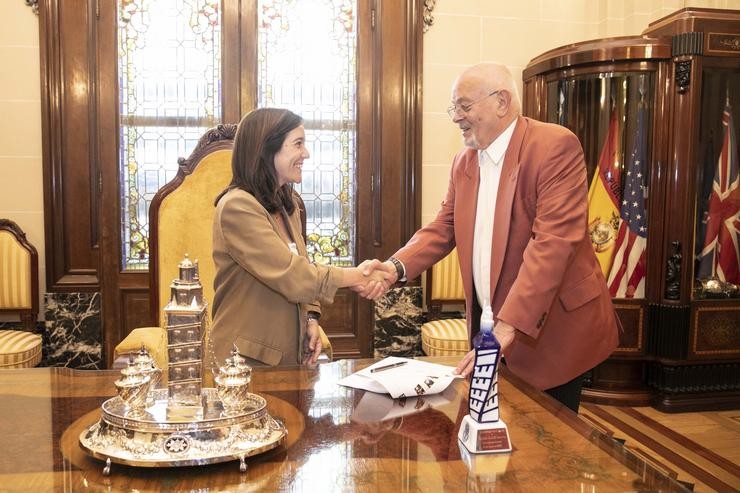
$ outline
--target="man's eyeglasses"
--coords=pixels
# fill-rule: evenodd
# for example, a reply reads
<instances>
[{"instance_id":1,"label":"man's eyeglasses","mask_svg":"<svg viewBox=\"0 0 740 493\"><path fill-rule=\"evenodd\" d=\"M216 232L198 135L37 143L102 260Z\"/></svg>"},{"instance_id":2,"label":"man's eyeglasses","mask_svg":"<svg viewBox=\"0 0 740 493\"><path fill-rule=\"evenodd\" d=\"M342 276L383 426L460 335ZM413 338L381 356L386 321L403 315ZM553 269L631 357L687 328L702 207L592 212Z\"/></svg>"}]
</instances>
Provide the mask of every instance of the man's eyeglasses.
<instances>
[{"instance_id":1,"label":"man's eyeglasses","mask_svg":"<svg viewBox=\"0 0 740 493\"><path fill-rule=\"evenodd\" d=\"M500 92L502 90L496 90L476 100L469 103L463 104L454 104L447 108L447 112L450 117L453 118L458 114L463 115L467 114L469 112L473 105L483 100Z\"/></svg>"}]
</instances>

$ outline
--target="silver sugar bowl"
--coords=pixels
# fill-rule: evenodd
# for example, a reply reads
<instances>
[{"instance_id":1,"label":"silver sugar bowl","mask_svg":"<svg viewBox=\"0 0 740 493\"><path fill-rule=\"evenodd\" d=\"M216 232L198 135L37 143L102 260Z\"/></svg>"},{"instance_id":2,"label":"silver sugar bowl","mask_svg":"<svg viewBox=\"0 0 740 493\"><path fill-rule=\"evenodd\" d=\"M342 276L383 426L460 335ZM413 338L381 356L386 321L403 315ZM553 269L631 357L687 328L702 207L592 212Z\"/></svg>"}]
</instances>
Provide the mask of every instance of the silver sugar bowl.
<instances>
[{"instance_id":1,"label":"silver sugar bowl","mask_svg":"<svg viewBox=\"0 0 740 493\"><path fill-rule=\"evenodd\" d=\"M231 352L231 357L227 358L225 366L220 367L215 379L217 393L221 401L226 415L236 415L242 412L248 402L249 390L252 369L240 355L235 345Z\"/></svg>"},{"instance_id":2,"label":"silver sugar bowl","mask_svg":"<svg viewBox=\"0 0 740 493\"><path fill-rule=\"evenodd\" d=\"M145 407L148 394L151 387L151 377L147 374L143 373L135 364L133 358L131 358L127 367L123 368L121 372L122 377L114 382L119 396L127 406L131 415L138 415L142 414Z\"/></svg>"},{"instance_id":3,"label":"silver sugar bowl","mask_svg":"<svg viewBox=\"0 0 740 493\"><path fill-rule=\"evenodd\" d=\"M134 364L140 371L143 375L147 375L151 378L150 388L153 389L157 388L162 376L162 370L157 366L156 362L144 345L142 344L141 348L137 354L135 355L133 360Z\"/></svg>"}]
</instances>

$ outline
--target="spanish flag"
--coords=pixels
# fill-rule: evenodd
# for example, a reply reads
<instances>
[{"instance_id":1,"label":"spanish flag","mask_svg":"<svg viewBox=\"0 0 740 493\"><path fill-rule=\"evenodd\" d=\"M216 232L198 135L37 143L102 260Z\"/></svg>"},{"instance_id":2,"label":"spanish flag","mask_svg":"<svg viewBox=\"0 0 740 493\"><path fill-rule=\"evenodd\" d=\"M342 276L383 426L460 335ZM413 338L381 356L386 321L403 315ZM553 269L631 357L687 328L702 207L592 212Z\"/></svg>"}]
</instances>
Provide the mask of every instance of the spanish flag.
<instances>
[{"instance_id":1,"label":"spanish flag","mask_svg":"<svg viewBox=\"0 0 740 493\"><path fill-rule=\"evenodd\" d=\"M620 224L620 211L619 206L621 165L620 158L620 146L619 129L616 112L612 112L607 135L600 154L598 165L591 182L588 198L588 230L594 249L605 277L608 276L613 259L615 241Z\"/></svg>"}]
</instances>

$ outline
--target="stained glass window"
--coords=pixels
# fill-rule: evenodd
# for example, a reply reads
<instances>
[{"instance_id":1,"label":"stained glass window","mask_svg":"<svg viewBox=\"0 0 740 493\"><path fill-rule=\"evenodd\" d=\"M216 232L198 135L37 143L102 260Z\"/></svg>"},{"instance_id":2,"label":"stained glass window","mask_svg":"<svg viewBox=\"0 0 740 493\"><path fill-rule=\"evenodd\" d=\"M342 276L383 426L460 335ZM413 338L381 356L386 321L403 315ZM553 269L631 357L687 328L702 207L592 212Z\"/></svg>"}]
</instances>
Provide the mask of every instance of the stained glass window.
<instances>
[{"instance_id":1,"label":"stained glass window","mask_svg":"<svg viewBox=\"0 0 740 493\"><path fill-rule=\"evenodd\" d=\"M312 157L304 163L302 184L296 186L306 205L308 250L313 261L338 265L354 265L354 209L356 142L356 71L357 9L356 0L261 0L258 4L258 105L291 109L303 117L306 130L307 146Z\"/></svg>"},{"instance_id":2,"label":"stained glass window","mask_svg":"<svg viewBox=\"0 0 740 493\"><path fill-rule=\"evenodd\" d=\"M148 269L148 212L150 203L157 190L176 175L178 158L189 155L204 131L221 121L221 9L219 0L118 0L118 23L120 123L120 162L122 221L122 266L124 270Z\"/></svg>"}]
</instances>

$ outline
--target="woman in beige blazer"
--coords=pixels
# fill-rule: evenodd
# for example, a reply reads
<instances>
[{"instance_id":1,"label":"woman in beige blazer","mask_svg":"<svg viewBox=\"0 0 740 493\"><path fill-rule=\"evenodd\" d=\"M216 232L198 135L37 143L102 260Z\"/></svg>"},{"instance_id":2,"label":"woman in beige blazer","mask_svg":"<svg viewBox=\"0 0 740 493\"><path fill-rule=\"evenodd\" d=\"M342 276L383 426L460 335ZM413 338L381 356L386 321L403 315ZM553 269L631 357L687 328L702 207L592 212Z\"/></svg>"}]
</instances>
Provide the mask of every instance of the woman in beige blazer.
<instances>
[{"instance_id":1,"label":"woman in beige blazer","mask_svg":"<svg viewBox=\"0 0 740 493\"><path fill-rule=\"evenodd\" d=\"M305 131L299 116L287 110L263 107L246 115L239 124L235 138L232 159L232 181L217 199L213 228L213 257L217 272L214 282L213 321L211 340L217 361L222 361L235 344L252 365L271 365L305 363L315 363L321 351L319 319L321 312L319 302L331 303L338 288L351 287L360 291L369 279L384 281L381 271L364 277L361 267L343 268L311 263L307 258L298 205L294 197L293 184L301 182L303 161L310 156L305 144Z\"/></svg>"}]
</instances>

